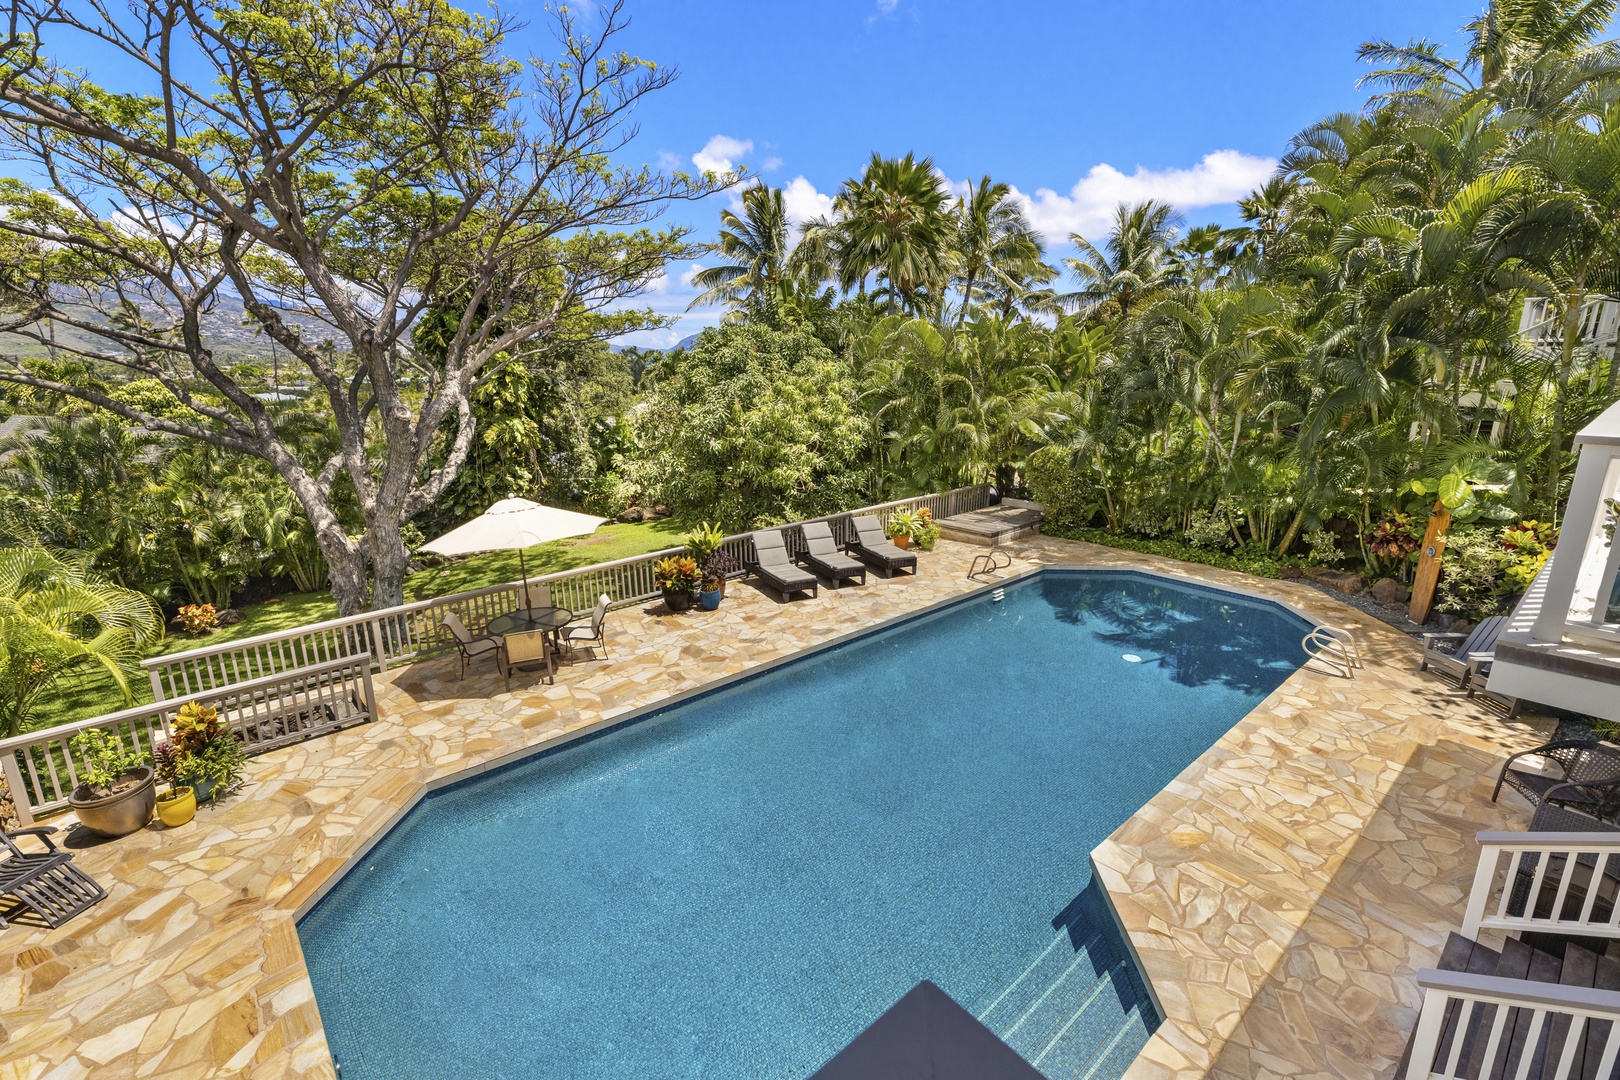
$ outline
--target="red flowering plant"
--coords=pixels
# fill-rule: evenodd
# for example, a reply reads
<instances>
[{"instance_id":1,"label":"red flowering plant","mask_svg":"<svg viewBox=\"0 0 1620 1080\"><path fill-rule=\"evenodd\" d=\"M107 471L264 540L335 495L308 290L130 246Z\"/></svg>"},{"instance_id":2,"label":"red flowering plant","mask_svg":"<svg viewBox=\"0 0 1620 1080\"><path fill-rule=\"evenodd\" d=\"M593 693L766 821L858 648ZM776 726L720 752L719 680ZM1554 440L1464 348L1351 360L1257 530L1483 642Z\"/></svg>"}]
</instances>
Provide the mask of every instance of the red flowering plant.
<instances>
[{"instance_id":1,"label":"red flowering plant","mask_svg":"<svg viewBox=\"0 0 1620 1080\"><path fill-rule=\"evenodd\" d=\"M1382 572L1390 572L1405 563L1420 546L1421 536L1413 515L1396 511L1388 514L1362 537L1369 560L1375 570Z\"/></svg>"}]
</instances>

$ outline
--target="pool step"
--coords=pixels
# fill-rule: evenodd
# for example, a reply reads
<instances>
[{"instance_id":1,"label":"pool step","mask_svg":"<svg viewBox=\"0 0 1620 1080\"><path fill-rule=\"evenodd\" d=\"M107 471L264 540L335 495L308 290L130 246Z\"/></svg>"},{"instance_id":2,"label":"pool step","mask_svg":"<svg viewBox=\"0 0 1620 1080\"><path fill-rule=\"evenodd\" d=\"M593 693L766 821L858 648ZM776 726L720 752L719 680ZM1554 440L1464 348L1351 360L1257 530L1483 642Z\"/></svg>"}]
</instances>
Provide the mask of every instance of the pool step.
<instances>
[{"instance_id":1,"label":"pool step","mask_svg":"<svg viewBox=\"0 0 1620 1080\"><path fill-rule=\"evenodd\" d=\"M1145 1042L1149 1030L1137 1002L1136 983L1125 959L1101 932L1088 935L1076 949L1066 928L1018 977L978 1012L979 1019L997 1033L1004 1041L1051 1080L1118 1080Z\"/></svg>"}]
</instances>

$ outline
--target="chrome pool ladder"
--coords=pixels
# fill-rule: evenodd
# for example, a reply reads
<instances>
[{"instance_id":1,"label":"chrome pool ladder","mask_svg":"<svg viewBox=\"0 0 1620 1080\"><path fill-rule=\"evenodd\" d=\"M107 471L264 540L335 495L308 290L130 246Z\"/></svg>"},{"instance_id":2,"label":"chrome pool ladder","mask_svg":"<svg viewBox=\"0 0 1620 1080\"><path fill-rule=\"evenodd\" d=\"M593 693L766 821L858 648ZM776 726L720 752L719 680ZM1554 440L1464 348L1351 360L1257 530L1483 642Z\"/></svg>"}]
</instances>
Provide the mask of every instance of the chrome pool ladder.
<instances>
[{"instance_id":1,"label":"chrome pool ladder","mask_svg":"<svg viewBox=\"0 0 1620 1080\"><path fill-rule=\"evenodd\" d=\"M1333 674L1340 674L1347 678L1353 678L1355 670L1364 666L1353 634L1347 629L1321 623L1302 638L1302 647L1309 660L1321 660Z\"/></svg>"},{"instance_id":2,"label":"chrome pool ladder","mask_svg":"<svg viewBox=\"0 0 1620 1080\"><path fill-rule=\"evenodd\" d=\"M991 575L1011 567L1013 560L1010 552L1000 547L994 547L987 553L978 555L974 557L967 576L969 580L979 580L985 576Z\"/></svg>"}]
</instances>

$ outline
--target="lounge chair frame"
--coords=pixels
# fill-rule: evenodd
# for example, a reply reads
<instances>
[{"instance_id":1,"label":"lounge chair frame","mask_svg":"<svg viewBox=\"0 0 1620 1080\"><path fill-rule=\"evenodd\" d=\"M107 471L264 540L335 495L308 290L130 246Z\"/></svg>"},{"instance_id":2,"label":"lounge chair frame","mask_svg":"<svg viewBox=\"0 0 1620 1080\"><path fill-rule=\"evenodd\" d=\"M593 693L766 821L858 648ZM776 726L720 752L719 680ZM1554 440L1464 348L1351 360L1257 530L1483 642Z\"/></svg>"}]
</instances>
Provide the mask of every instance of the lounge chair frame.
<instances>
[{"instance_id":1,"label":"lounge chair frame","mask_svg":"<svg viewBox=\"0 0 1620 1080\"><path fill-rule=\"evenodd\" d=\"M605 635L606 617L611 601L607 593L602 593L599 598L592 612L588 626L568 626L559 631L559 645L570 650L577 644L583 647L593 649L600 647L604 659L607 654Z\"/></svg>"},{"instance_id":2,"label":"lounge chair frame","mask_svg":"<svg viewBox=\"0 0 1620 1080\"><path fill-rule=\"evenodd\" d=\"M826 577L834 588L838 588L842 582L858 579L861 585L865 585L867 580L867 565L847 555L840 553L837 542L825 521L804 522L801 527L807 550L799 556L799 562L821 576Z\"/></svg>"},{"instance_id":3,"label":"lounge chair frame","mask_svg":"<svg viewBox=\"0 0 1620 1080\"><path fill-rule=\"evenodd\" d=\"M745 573L751 573L779 593L784 603L789 602L794 592L808 592L814 597L819 596L819 578L794 564L788 554L785 537L780 530L764 530L752 534L754 561L745 564Z\"/></svg>"},{"instance_id":4,"label":"lounge chair frame","mask_svg":"<svg viewBox=\"0 0 1620 1080\"><path fill-rule=\"evenodd\" d=\"M917 556L913 553L896 548L884 532L878 518L869 515L855 517L851 519L857 538L846 545L846 551L880 572L886 577L892 577L897 570L909 568L915 576L918 566Z\"/></svg>"},{"instance_id":5,"label":"lounge chair frame","mask_svg":"<svg viewBox=\"0 0 1620 1080\"><path fill-rule=\"evenodd\" d=\"M497 638L487 635L474 637L454 612L446 612L441 621L441 626L451 635L458 653L460 663L458 678L463 679L472 660L482 655L493 655L500 666L499 654L501 643Z\"/></svg>"},{"instance_id":6,"label":"lounge chair frame","mask_svg":"<svg viewBox=\"0 0 1620 1080\"><path fill-rule=\"evenodd\" d=\"M57 928L106 897L105 890L72 863L73 853L59 850L48 835L59 830L54 826L36 826L7 833L0 832L0 844L6 857L0 859L0 897L9 896L15 899L9 906L0 898L0 930L8 926L7 913L15 918L19 911L31 912L51 928ZM35 836L46 846L46 852L23 852L14 841L21 836Z\"/></svg>"}]
</instances>

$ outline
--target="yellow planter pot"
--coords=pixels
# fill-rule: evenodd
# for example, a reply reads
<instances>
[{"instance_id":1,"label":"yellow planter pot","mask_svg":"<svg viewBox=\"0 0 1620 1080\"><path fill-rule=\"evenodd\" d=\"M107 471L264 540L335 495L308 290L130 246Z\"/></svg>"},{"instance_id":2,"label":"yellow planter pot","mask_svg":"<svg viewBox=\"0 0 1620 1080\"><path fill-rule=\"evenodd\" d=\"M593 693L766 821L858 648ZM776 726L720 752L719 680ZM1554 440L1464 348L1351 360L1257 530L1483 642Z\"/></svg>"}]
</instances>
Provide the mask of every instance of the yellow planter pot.
<instances>
[{"instance_id":1,"label":"yellow planter pot","mask_svg":"<svg viewBox=\"0 0 1620 1080\"><path fill-rule=\"evenodd\" d=\"M156 807L157 815L164 825L171 828L183 825L191 821L195 814L197 806L194 788L183 786L176 788L172 795L157 800Z\"/></svg>"}]
</instances>

